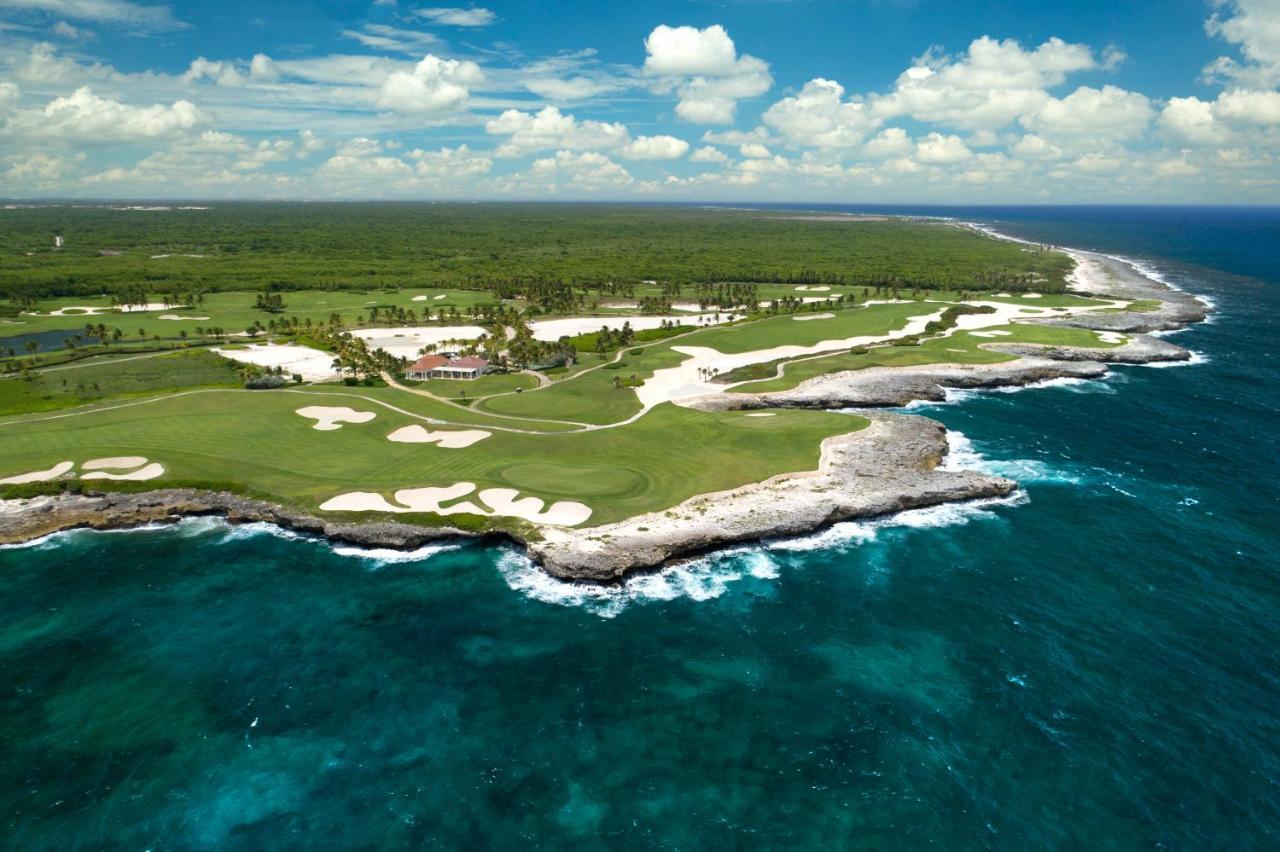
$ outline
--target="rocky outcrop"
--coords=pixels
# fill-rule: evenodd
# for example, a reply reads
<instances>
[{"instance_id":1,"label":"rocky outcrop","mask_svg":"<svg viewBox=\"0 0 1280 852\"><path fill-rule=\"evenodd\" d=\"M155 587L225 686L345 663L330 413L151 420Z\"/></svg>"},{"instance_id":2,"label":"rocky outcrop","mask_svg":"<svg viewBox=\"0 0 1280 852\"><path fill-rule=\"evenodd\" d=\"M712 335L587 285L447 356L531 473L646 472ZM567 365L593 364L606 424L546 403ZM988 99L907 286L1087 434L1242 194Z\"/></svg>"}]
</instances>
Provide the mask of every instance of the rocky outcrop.
<instances>
[{"instance_id":1,"label":"rocky outcrop","mask_svg":"<svg viewBox=\"0 0 1280 852\"><path fill-rule=\"evenodd\" d=\"M543 540L529 544L530 552L553 577L610 583L632 572L737 542L808 533L838 521L882 515L898 511L950 502L1008 495L1018 487L1013 481L972 471L953 471L938 468L947 451L946 429L928 418L868 412L872 424L860 431L825 440L818 470L777 476L758 484L692 498L672 508L585 530L547 529Z\"/></svg>"},{"instance_id":2,"label":"rocky outcrop","mask_svg":"<svg viewBox=\"0 0 1280 852\"><path fill-rule=\"evenodd\" d=\"M142 493L70 494L0 502L0 544L19 543L61 531L73 529L109 530L172 522L191 516L220 516L232 523L266 522L290 530L324 536L332 540L364 546L410 549L442 539L476 536L451 527L433 528L395 522L348 523L330 521L263 501L248 499L230 493L179 489L161 489Z\"/></svg>"}]
</instances>

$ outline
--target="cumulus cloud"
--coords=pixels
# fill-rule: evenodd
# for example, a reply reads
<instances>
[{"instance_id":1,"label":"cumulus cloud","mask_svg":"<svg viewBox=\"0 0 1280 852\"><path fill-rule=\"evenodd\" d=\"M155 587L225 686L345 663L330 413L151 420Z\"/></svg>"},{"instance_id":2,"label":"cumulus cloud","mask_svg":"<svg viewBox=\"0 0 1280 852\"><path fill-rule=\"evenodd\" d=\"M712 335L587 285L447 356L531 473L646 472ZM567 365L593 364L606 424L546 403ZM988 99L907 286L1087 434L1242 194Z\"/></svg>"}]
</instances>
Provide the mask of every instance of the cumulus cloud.
<instances>
[{"instance_id":1,"label":"cumulus cloud","mask_svg":"<svg viewBox=\"0 0 1280 852\"><path fill-rule=\"evenodd\" d=\"M764 145L757 142L748 142L739 145L739 152L742 157L749 159L767 159L773 156L772 152Z\"/></svg>"},{"instance_id":2,"label":"cumulus cloud","mask_svg":"<svg viewBox=\"0 0 1280 852\"><path fill-rule=\"evenodd\" d=\"M459 27L482 27L487 26L495 22L497 18L495 13L486 8L431 7L414 10L413 14L423 18L435 24Z\"/></svg>"},{"instance_id":3,"label":"cumulus cloud","mask_svg":"<svg viewBox=\"0 0 1280 852\"><path fill-rule=\"evenodd\" d=\"M964 55L954 59L931 52L925 54L898 77L893 92L872 98L874 115L884 118L903 116L967 130L997 129L1036 109L1049 100L1048 88L1062 84L1069 73L1098 68L1098 63L1089 47L1052 38L1032 50L1026 50L1014 39L1000 41L984 36L973 41Z\"/></svg>"},{"instance_id":4,"label":"cumulus cloud","mask_svg":"<svg viewBox=\"0 0 1280 852\"><path fill-rule=\"evenodd\" d=\"M1227 8L1227 14L1216 13L1206 21L1206 31L1239 47L1244 59L1243 64L1232 57L1218 57L1205 68L1205 76L1211 79L1228 79L1251 88L1267 88L1280 83L1280 4L1274 0L1216 0L1216 5Z\"/></svg>"},{"instance_id":5,"label":"cumulus cloud","mask_svg":"<svg viewBox=\"0 0 1280 852\"><path fill-rule=\"evenodd\" d=\"M839 83L816 77L807 83L797 95L786 98L772 105L763 115L763 121L795 144L819 148L849 148L858 145L881 121L871 114L867 104L859 100L843 101L844 89Z\"/></svg>"},{"instance_id":6,"label":"cumulus cloud","mask_svg":"<svg viewBox=\"0 0 1280 852\"><path fill-rule=\"evenodd\" d=\"M937 132L932 132L916 143L916 160L921 163L930 164L950 164L962 162L972 158L973 154L959 136L942 134Z\"/></svg>"},{"instance_id":7,"label":"cumulus cloud","mask_svg":"<svg viewBox=\"0 0 1280 852\"><path fill-rule=\"evenodd\" d=\"M675 91L679 99L676 108L676 115L684 121L705 124L728 124L733 122L738 100L761 95L771 87L773 82L767 62L752 56L738 55L734 43L723 26L715 25L701 29L695 27L658 25L645 40L646 58L643 72L654 80L654 91L663 94Z\"/></svg>"},{"instance_id":8,"label":"cumulus cloud","mask_svg":"<svg viewBox=\"0 0 1280 852\"><path fill-rule=\"evenodd\" d=\"M485 129L488 134L508 136L507 141L500 146L496 154L501 157L513 157L539 150L553 149L574 150L616 148L629 142L629 132L623 124L589 120L579 121L572 115L564 114L555 106L548 106L535 113L526 113L512 108L486 123Z\"/></svg>"},{"instance_id":9,"label":"cumulus cloud","mask_svg":"<svg viewBox=\"0 0 1280 852\"><path fill-rule=\"evenodd\" d=\"M490 157L473 152L466 144L452 148L444 147L435 151L416 149L409 153L408 157L416 162L415 169L418 175L423 178L450 180L458 180L488 173L492 169L493 161Z\"/></svg>"},{"instance_id":10,"label":"cumulus cloud","mask_svg":"<svg viewBox=\"0 0 1280 852\"><path fill-rule=\"evenodd\" d=\"M600 152L589 151L580 153L561 149L552 157L534 160L529 171L533 177L547 181L550 188L563 181L576 188L589 191L625 187L635 180L626 169Z\"/></svg>"},{"instance_id":11,"label":"cumulus cloud","mask_svg":"<svg viewBox=\"0 0 1280 852\"><path fill-rule=\"evenodd\" d=\"M641 136L626 144L620 150L621 156L628 159L639 160L671 160L684 156L689 150L689 143L681 139L668 135L656 135L654 136Z\"/></svg>"},{"instance_id":12,"label":"cumulus cloud","mask_svg":"<svg viewBox=\"0 0 1280 852\"><path fill-rule=\"evenodd\" d=\"M1035 112L1022 118L1021 122L1027 129L1051 136L1102 137L1115 141L1132 139L1142 134L1151 121L1152 109L1147 96L1106 84L1101 90L1083 85L1063 99L1051 98Z\"/></svg>"},{"instance_id":13,"label":"cumulus cloud","mask_svg":"<svg viewBox=\"0 0 1280 852\"><path fill-rule=\"evenodd\" d=\"M7 128L36 138L78 140L89 143L151 139L173 135L189 130L207 119L194 104L186 100L179 100L168 106L158 104L147 107L136 107L114 100L95 95L89 86L78 88L70 95L52 100L42 109L16 113Z\"/></svg>"},{"instance_id":14,"label":"cumulus cloud","mask_svg":"<svg viewBox=\"0 0 1280 852\"><path fill-rule=\"evenodd\" d=\"M699 163L723 163L728 160L728 156L718 149L711 146L705 146L696 150L690 157L691 161Z\"/></svg>"},{"instance_id":15,"label":"cumulus cloud","mask_svg":"<svg viewBox=\"0 0 1280 852\"><path fill-rule=\"evenodd\" d=\"M888 127L867 142L863 148L864 152L870 156L879 158L888 157L899 157L909 153L912 147L911 139L904 129L897 127Z\"/></svg>"},{"instance_id":16,"label":"cumulus cloud","mask_svg":"<svg viewBox=\"0 0 1280 852\"><path fill-rule=\"evenodd\" d=\"M448 60L429 54L417 64L412 72L396 71L389 75L380 88L376 103L379 107L417 116L437 115L457 111L466 105L470 92L468 87L484 81L483 73L476 63L470 61Z\"/></svg>"}]
</instances>

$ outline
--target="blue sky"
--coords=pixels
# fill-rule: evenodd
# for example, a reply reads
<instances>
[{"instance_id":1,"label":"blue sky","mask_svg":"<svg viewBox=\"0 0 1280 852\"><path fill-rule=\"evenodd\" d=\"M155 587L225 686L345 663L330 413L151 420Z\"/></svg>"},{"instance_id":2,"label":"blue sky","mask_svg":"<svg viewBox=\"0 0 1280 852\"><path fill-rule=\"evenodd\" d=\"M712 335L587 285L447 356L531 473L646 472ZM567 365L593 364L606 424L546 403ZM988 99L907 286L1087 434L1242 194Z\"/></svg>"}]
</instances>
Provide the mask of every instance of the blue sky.
<instances>
[{"instance_id":1,"label":"blue sky","mask_svg":"<svg viewBox=\"0 0 1280 852\"><path fill-rule=\"evenodd\" d=\"M404 1L153 3L136 0L0 0L0 196L147 198L512 198L888 202L1116 202L1275 203L1280 197L1280 0L1166 0L1162 2L943 2L935 0L740 0L631 3L531 2L445 7Z\"/></svg>"}]
</instances>

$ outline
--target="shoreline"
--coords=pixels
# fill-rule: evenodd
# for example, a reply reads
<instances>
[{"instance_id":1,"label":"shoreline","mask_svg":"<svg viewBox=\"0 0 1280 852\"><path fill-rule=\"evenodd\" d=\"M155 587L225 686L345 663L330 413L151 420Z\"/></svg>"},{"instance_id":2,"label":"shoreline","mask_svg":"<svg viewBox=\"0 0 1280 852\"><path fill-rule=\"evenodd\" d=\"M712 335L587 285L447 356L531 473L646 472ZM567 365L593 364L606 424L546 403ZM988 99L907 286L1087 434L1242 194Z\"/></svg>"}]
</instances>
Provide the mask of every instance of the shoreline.
<instances>
[{"instance_id":1,"label":"shoreline","mask_svg":"<svg viewBox=\"0 0 1280 852\"><path fill-rule=\"evenodd\" d=\"M947 467L947 431L940 423L918 415L885 412L882 408L946 401L948 389L1019 388L1063 379L1090 380L1107 375L1110 364L1165 365L1193 362L1193 352L1157 337L1206 320L1214 306L1145 272L1131 260L1080 249L1060 249L1077 262L1067 282L1072 291L1160 302L1153 311L1089 312L1069 317L1034 319L1032 323L1128 333L1130 341L1108 350L1029 344L989 342L983 348L1018 356L1017 360L986 365L934 364L900 368L877 367L816 376L787 391L759 394L716 393L684 401L687 406L704 410L745 410L761 408L853 409L872 421L867 428L824 440L818 469L785 474L727 491L698 495L667 509L588 528L540 527L536 537L509 530L474 533L447 526L429 527L393 521L330 521L308 512L228 493L181 489L73 494L0 501L0 544L19 545L73 529L118 530L174 523L188 517L217 516L232 524L265 523L339 544L410 551L431 543L497 541L516 543L549 576L560 581L611 584L734 545L811 534L842 521L882 517L906 510L1007 496L1019 490L1016 482L970 470L954 470ZM997 238L1023 242L983 227L965 225Z\"/></svg>"}]
</instances>

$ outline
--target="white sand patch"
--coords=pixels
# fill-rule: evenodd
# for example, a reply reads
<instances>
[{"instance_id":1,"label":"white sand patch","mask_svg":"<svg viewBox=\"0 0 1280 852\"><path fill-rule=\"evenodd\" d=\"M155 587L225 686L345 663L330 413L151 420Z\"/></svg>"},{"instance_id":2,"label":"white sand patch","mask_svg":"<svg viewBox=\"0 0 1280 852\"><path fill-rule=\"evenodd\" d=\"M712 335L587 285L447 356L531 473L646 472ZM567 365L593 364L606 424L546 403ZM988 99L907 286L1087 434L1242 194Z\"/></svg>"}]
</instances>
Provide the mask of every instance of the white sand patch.
<instances>
[{"instance_id":1,"label":"white sand patch","mask_svg":"<svg viewBox=\"0 0 1280 852\"><path fill-rule=\"evenodd\" d=\"M969 350L953 348L949 348L945 351L956 353L965 353Z\"/></svg>"},{"instance_id":2,"label":"white sand patch","mask_svg":"<svg viewBox=\"0 0 1280 852\"><path fill-rule=\"evenodd\" d=\"M141 305L125 305L117 306L117 310L123 313L135 313L155 311L168 310L179 306L163 303L149 303Z\"/></svg>"},{"instance_id":3,"label":"white sand patch","mask_svg":"<svg viewBox=\"0 0 1280 852\"><path fill-rule=\"evenodd\" d=\"M68 473L74 467L74 463L70 461L64 461L55 465L50 469L22 474L0 479L0 484L10 485L49 481Z\"/></svg>"},{"instance_id":4,"label":"white sand patch","mask_svg":"<svg viewBox=\"0 0 1280 852\"><path fill-rule=\"evenodd\" d=\"M447 298L449 296L446 294L440 294L442 295L437 295L432 298L435 300L442 300Z\"/></svg>"},{"instance_id":5,"label":"white sand patch","mask_svg":"<svg viewBox=\"0 0 1280 852\"><path fill-rule=\"evenodd\" d=\"M1098 332L1097 337L1101 342L1111 344L1119 344L1124 343L1127 339L1125 335L1115 332Z\"/></svg>"},{"instance_id":6,"label":"white sand patch","mask_svg":"<svg viewBox=\"0 0 1280 852\"><path fill-rule=\"evenodd\" d=\"M830 313L820 313L818 314L797 315L792 317L793 320L798 321L806 321L828 319L834 319L836 314Z\"/></svg>"},{"instance_id":7,"label":"white sand patch","mask_svg":"<svg viewBox=\"0 0 1280 852\"><path fill-rule=\"evenodd\" d=\"M830 286L805 285L795 286L795 290L799 291L822 292L826 292L831 290Z\"/></svg>"},{"instance_id":8,"label":"white sand patch","mask_svg":"<svg viewBox=\"0 0 1280 852\"><path fill-rule=\"evenodd\" d=\"M451 340L470 341L477 339L486 333L485 329L478 326L469 325L465 326L435 326L392 328L360 329L352 331L353 335L364 340L371 349L381 349L393 356L416 359L420 350L429 345L439 346Z\"/></svg>"},{"instance_id":9,"label":"white sand patch","mask_svg":"<svg viewBox=\"0 0 1280 852\"><path fill-rule=\"evenodd\" d=\"M1040 293L1026 293L1022 294L1022 298L1027 299L1038 299L1043 297Z\"/></svg>"},{"instance_id":10,"label":"white sand patch","mask_svg":"<svg viewBox=\"0 0 1280 852\"><path fill-rule=\"evenodd\" d=\"M997 336L994 332L977 331L975 332L970 332L969 335L971 337L990 338Z\"/></svg>"},{"instance_id":11,"label":"white sand patch","mask_svg":"<svg viewBox=\"0 0 1280 852\"><path fill-rule=\"evenodd\" d=\"M1003 298L1012 298L1012 295L1009 293L1004 292L995 294L996 297Z\"/></svg>"},{"instance_id":12,"label":"white sand patch","mask_svg":"<svg viewBox=\"0 0 1280 852\"><path fill-rule=\"evenodd\" d=\"M738 312L725 311L717 313L707 313L674 319L668 316L631 316L587 317L537 321L530 324L534 339L552 343L564 336L571 337L598 331L602 327L619 331L625 324L630 323L631 328L636 331L661 327L664 322L675 322L681 325L711 325L728 321L730 316L741 316Z\"/></svg>"},{"instance_id":13,"label":"white sand patch","mask_svg":"<svg viewBox=\"0 0 1280 852\"><path fill-rule=\"evenodd\" d=\"M81 466L86 470L100 470L104 469L127 470L145 465L148 461L147 457L131 456L123 456L94 459L86 462Z\"/></svg>"},{"instance_id":14,"label":"white sand patch","mask_svg":"<svg viewBox=\"0 0 1280 852\"><path fill-rule=\"evenodd\" d=\"M411 425L396 430L388 436L388 440L399 443L436 443L443 448L466 448L492 435L490 432L482 430L450 430L430 431L419 425Z\"/></svg>"},{"instance_id":15,"label":"white sand patch","mask_svg":"<svg viewBox=\"0 0 1280 852\"><path fill-rule=\"evenodd\" d=\"M244 349L225 349L215 348L210 351L240 363L248 363L266 367L279 367L287 374L299 374L305 381L320 382L334 380L339 377L332 365L335 355L320 350L300 345L263 343L251 345Z\"/></svg>"},{"instance_id":16,"label":"white sand patch","mask_svg":"<svg viewBox=\"0 0 1280 852\"><path fill-rule=\"evenodd\" d=\"M84 474L81 478L85 480L129 480L142 481L154 479L164 475L165 469L160 463L150 463L136 471L125 473L111 473L102 471Z\"/></svg>"},{"instance_id":17,"label":"white sand patch","mask_svg":"<svg viewBox=\"0 0 1280 852\"><path fill-rule=\"evenodd\" d=\"M758 418L763 417L773 417L777 414L773 412L758 412L756 413L749 413L745 416Z\"/></svg>"},{"instance_id":18,"label":"white sand patch","mask_svg":"<svg viewBox=\"0 0 1280 852\"><path fill-rule=\"evenodd\" d=\"M373 420L376 416L375 412L359 411L347 407L337 406L308 406L296 410L297 414L303 417L316 420L313 428L322 431L333 431L342 428L342 423L363 423Z\"/></svg>"},{"instance_id":19,"label":"white sand patch","mask_svg":"<svg viewBox=\"0 0 1280 852\"><path fill-rule=\"evenodd\" d=\"M203 254L160 254L156 255L152 255L150 259L163 259L173 257L195 258L198 259L207 257Z\"/></svg>"},{"instance_id":20,"label":"white sand patch","mask_svg":"<svg viewBox=\"0 0 1280 852\"><path fill-rule=\"evenodd\" d=\"M421 302L426 301L432 297L425 295L420 295L412 297L411 301L416 302Z\"/></svg>"},{"instance_id":21,"label":"white sand patch","mask_svg":"<svg viewBox=\"0 0 1280 852\"><path fill-rule=\"evenodd\" d=\"M177 321L199 321L208 320L212 317L206 316L186 316L186 317L173 314L164 314L157 317L158 320Z\"/></svg>"},{"instance_id":22,"label":"white sand patch","mask_svg":"<svg viewBox=\"0 0 1280 852\"><path fill-rule=\"evenodd\" d=\"M111 309L104 307L82 306L70 306L46 312L32 311L24 312L25 315L36 316L60 317L69 316L94 316L109 313Z\"/></svg>"},{"instance_id":23,"label":"white sand patch","mask_svg":"<svg viewBox=\"0 0 1280 852\"><path fill-rule=\"evenodd\" d=\"M539 524L562 526L575 526L589 520L592 510L583 504L571 501L559 501L544 509L544 500L534 497L519 498L516 489L496 488L482 490L477 496L490 509L485 509L470 500L454 503L446 507L441 505L472 493L476 487L474 483L461 482L445 487L430 487L396 490L393 504L380 494L368 492L352 492L332 498L319 507L324 511L409 513L462 514L515 517Z\"/></svg>"},{"instance_id":24,"label":"white sand patch","mask_svg":"<svg viewBox=\"0 0 1280 852\"><path fill-rule=\"evenodd\" d=\"M704 310L701 305L694 303L672 303L671 306L672 310L684 312L700 312Z\"/></svg>"}]
</instances>

